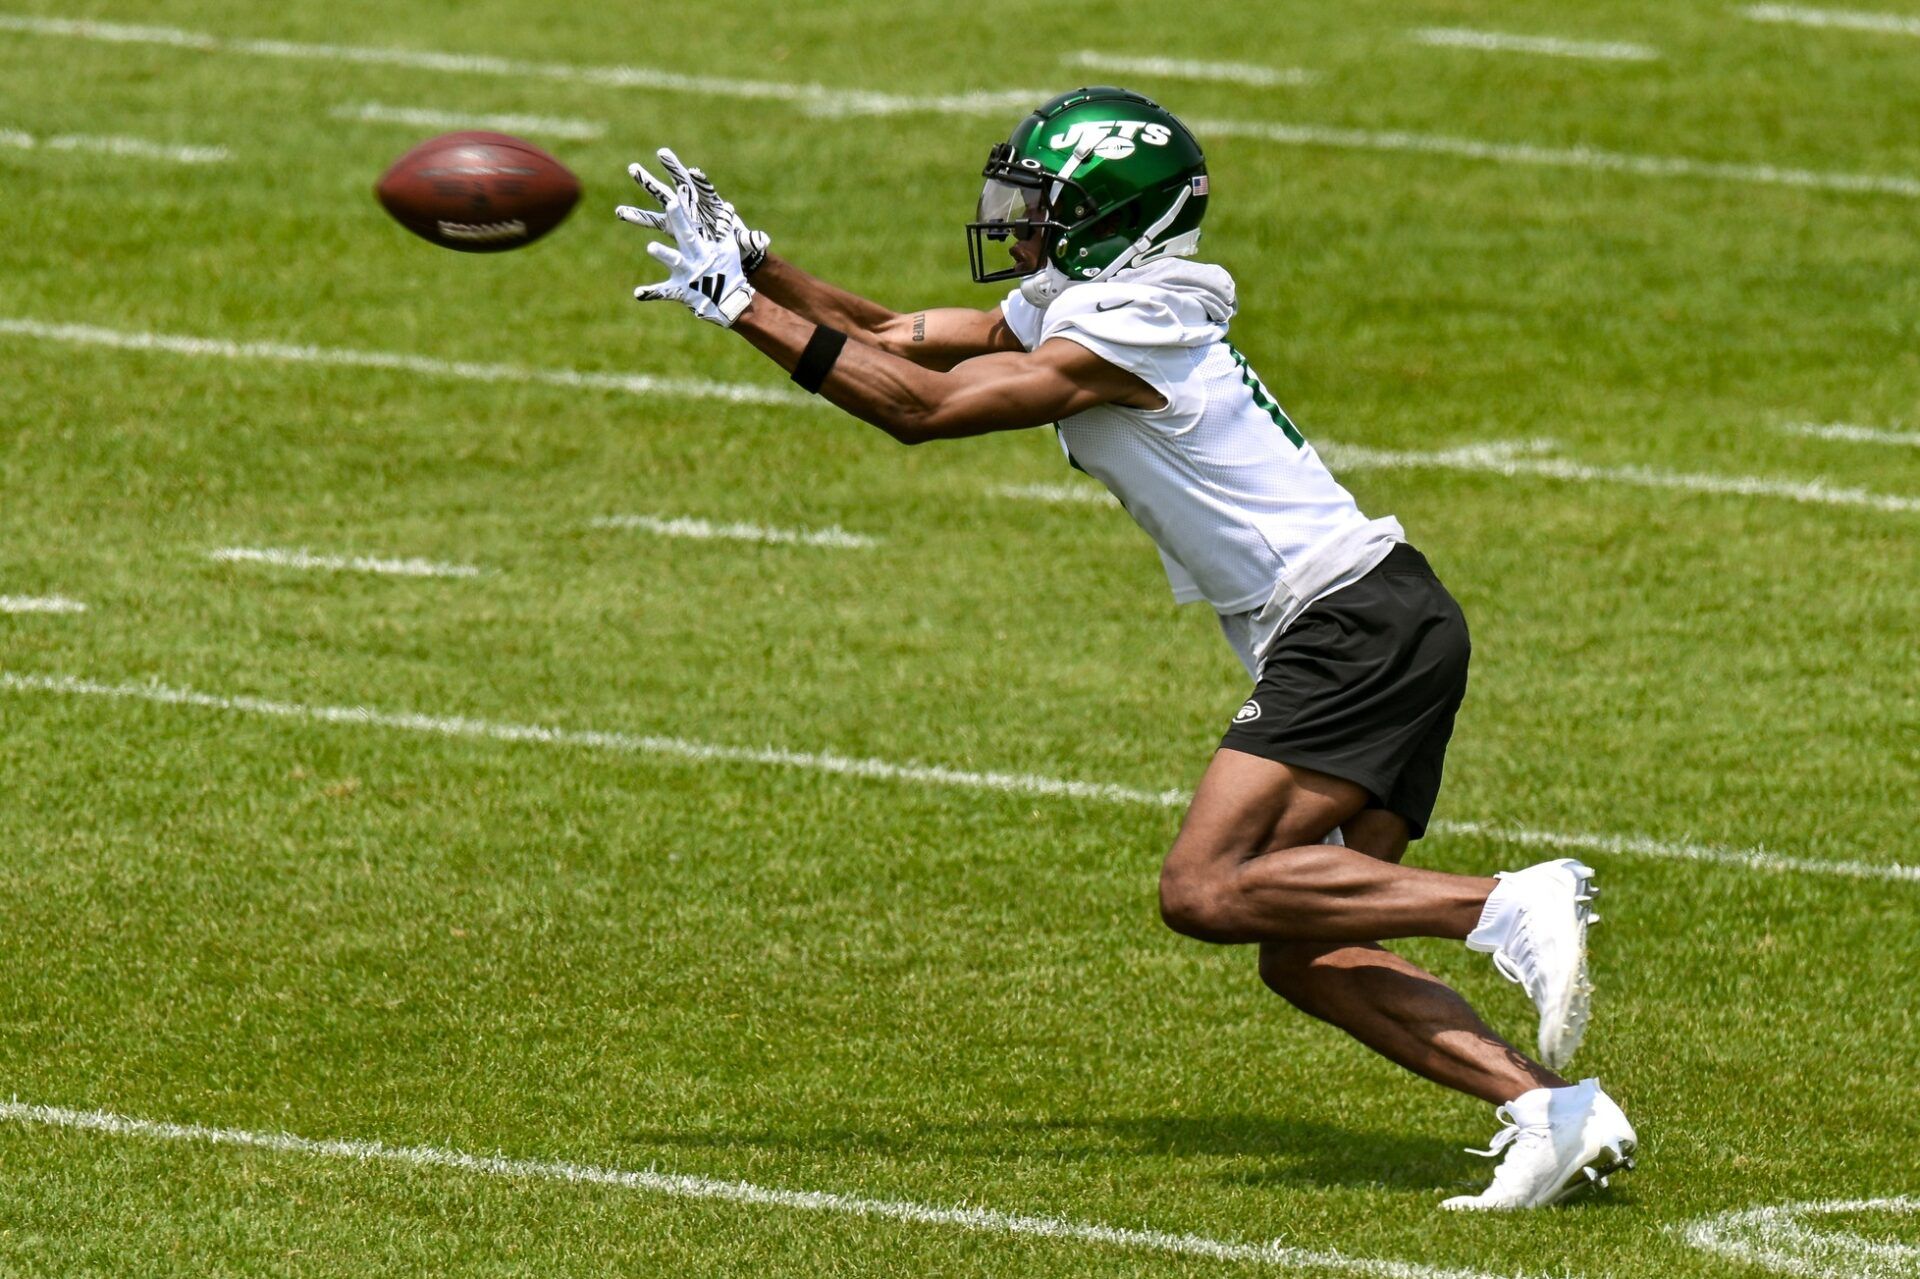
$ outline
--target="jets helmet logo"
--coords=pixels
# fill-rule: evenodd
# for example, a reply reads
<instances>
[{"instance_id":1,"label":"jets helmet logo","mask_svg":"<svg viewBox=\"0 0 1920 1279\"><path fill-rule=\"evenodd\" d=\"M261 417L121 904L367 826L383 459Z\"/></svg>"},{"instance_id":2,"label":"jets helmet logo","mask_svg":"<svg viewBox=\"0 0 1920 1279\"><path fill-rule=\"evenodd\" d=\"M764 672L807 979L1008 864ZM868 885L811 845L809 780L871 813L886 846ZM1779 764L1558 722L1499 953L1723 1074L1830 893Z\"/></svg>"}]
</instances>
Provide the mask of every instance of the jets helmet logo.
<instances>
[{"instance_id":1,"label":"jets helmet logo","mask_svg":"<svg viewBox=\"0 0 1920 1279\"><path fill-rule=\"evenodd\" d=\"M1072 151L1088 147L1092 155L1109 160L1123 159L1135 153L1136 145L1166 146L1172 138L1168 125L1137 120L1083 121L1075 123L1066 132L1053 135L1047 143L1055 151Z\"/></svg>"}]
</instances>

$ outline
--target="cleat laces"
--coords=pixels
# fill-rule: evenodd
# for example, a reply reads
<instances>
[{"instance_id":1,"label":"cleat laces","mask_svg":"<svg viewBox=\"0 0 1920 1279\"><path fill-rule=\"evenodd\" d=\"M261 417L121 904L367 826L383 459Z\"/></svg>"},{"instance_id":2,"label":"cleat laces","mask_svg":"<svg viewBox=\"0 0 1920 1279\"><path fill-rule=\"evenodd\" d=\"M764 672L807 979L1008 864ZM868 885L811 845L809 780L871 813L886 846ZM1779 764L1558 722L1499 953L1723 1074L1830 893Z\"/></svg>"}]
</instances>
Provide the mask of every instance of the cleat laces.
<instances>
[{"instance_id":1,"label":"cleat laces","mask_svg":"<svg viewBox=\"0 0 1920 1279\"><path fill-rule=\"evenodd\" d=\"M1524 984L1524 973L1515 961L1508 956L1504 950L1495 950L1491 956L1492 964L1500 974L1513 983Z\"/></svg>"},{"instance_id":2,"label":"cleat laces","mask_svg":"<svg viewBox=\"0 0 1920 1279\"><path fill-rule=\"evenodd\" d=\"M1518 1143L1523 1150L1529 1144L1551 1141L1550 1128L1545 1124L1522 1126L1506 1106L1496 1109L1496 1117L1506 1125L1497 1133L1484 1151L1466 1147L1468 1154L1501 1159L1486 1190L1479 1197L1481 1201L1497 1204L1516 1204L1525 1202L1533 1169L1529 1166L1532 1162L1517 1150L1508 1151Z\"/></svg>"},{"instance_id":3,"label":"cleat laces","mask_svg":"<svg viewBox=\"0 0 1920 1279\"><path fill-rule=\"evenodd\" d=\"M1496 1135L1485 1150L1465 1148L1467 1153L1485 1157L1497 1158L1510 1145L1520 1138L1523 1130L1505 1105L1496 1108L1496 1117L1505 1125Z\"/></svg>"}]
</instances>

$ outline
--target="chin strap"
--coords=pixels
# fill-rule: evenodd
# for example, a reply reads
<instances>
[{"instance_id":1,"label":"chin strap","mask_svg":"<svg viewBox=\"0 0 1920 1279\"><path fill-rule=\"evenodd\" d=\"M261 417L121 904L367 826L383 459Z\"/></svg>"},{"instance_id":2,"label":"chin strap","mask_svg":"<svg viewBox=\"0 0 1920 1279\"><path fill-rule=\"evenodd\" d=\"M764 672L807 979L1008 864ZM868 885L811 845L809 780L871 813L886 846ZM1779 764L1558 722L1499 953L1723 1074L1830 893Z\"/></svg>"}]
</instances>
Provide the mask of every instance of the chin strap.
<instances>
[{"instance_id":1,"label":"chin strap","mask_svg":"<svg viewBox=\"0 0 1920 1279\"><path fill-rule=\"evenodd\" d=\"M1177 218L1193 194L1191 183L1185 183L1181 188L1171 206L1144 231L1128 248L1105 267L1085 282L1103 282L1134 263ZM1066 181L1091 154L1101 139L1091 137L1078 146L1056 175L1048 196L1050 208L1060 198ZM1041 297L1028 295L1025 280L1020 287L1029 302L1040 305L1056 296L1068 284L1076 281L1061 272L1061 281L1056 287L1051 280L1035 286L1033 292ZM1179 252L1192 252L1197 240L1197 231L1188 235L1189 243L1180 247ZM1054 271L1050 262L1042 273L1027 278L1030 282ZM1165 249L1174 251L1175 245L1170 243Z\"/></svg>"},{"instance_id":2,"label":"chin strap","mask_svg":"<svg viewBox=\"0 0 1920 1279\"><path fill-rule=\"evenodd\" d=\"M1172 225L1192 195L1191 184L1184 184L1176 198L1167 211L1146 228L1138 239L1104 268L1086 282L1102 282L1133 263L1137 257L1152 246L1155 239Z\"/></svg>"},{"instance_id":3,"label":"chin strap","mask_svg":"<svg viewBox=\"0 0 1920 1279\"><path fill-rule=\"evenodd\" d=\"M1019 285L1021 296L1030 304L1043 310L1074 281L1049 262L1038 272L1022 278Z\"/></svg>"}]
</instances>

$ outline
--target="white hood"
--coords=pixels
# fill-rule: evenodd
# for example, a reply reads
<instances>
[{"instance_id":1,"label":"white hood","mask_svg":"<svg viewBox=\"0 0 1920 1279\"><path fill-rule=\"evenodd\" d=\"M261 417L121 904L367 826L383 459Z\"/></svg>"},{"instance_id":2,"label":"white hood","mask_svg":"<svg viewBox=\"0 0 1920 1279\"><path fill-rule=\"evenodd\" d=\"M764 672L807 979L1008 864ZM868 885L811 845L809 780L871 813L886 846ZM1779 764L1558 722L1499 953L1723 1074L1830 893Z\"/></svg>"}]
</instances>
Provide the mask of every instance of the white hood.
<instances>
[{"instance_id":1,"label":"white hood","mask_svg":"<svg viewBox=\"0 0 1920 1279\"><path fill-rule=\"evenodd\" d=\"M1128 268L1101 282L1073 280L1050 263L1040 271L1021 280L1018 291L1025 301L1042 311L1070 288L1103 285L1143 284L1190 296L1202 308L1207 322L1224 325L1237 311L1235 286L1232 277L1224 268L1183 258L1167 258L1147 264Z\"/></svg>"},{"instance_id":2,"label":"white hood","mask_svg":"<svg viewBox=\"0 0 1920 1279\"><path fill-rule=\"evenodd\" d=\"M1232 276L1223 267L1184 259L1168 259L1121 271L1105 283L1116 285L1144 285L1171 295L1168 303L1187 326L1193 329L1226 325L1237 312L1236 288Z\"/></svg>"},{"instance_id":3,"label":"white hood","mask_svg":"<svg viewBox=\"0 0 1920 1279\"><path fill-rule=\"evenodd\" d=\"M1199 348L1224 340L1236 309L1236 289L1231 275L1219 266L1180 259L1169 259L1128 269L1104 281L1068 282L1058 293L1039 303L1030 298L1028 286L1038 277L1029 277L1003 301L1002 309L1011 331L1026 349L1033 350L1050 337L1072 330L1103 343L1132 348Z\"/></svg>"},{"instance_id":4,"label":"white hood","mask_svg":"<svg viewBox=\"0 0 1920 1279\"><path fill-rule=\"evenodd\" d=\"M1168 257L1163 261L1153 261L1141 267L1131 267L1110 280L1107 284L1149 284L1154 288L1161 288L1196 308L1192 322L1196 325L1225 325L1240 307L1233 288L1233 279L1226 269L1203 261L1189 261L1183 257Z\"/></svg>"},{"instance_id":5,"label":"white hood","mask_svg":"<svg viewBox=\"0 0 1920 1279\"><path fill-rule=\"evenodd\" d=\"M1075 281L1051 267L1023 279L1017 294L1042 314L1057 304L1062 296L1075 289L1076 303L1089 304L1096 298L1129 293L1143 288L1155 291L1155 302L1167 307L1191 340L1173 340L1174 345L1201 345L1217 339L1237 310L1235 283L1229 273L1222 267L1178 258L1170 258L1123 270L1105 281Z\"/></svg>"}]
</instances>

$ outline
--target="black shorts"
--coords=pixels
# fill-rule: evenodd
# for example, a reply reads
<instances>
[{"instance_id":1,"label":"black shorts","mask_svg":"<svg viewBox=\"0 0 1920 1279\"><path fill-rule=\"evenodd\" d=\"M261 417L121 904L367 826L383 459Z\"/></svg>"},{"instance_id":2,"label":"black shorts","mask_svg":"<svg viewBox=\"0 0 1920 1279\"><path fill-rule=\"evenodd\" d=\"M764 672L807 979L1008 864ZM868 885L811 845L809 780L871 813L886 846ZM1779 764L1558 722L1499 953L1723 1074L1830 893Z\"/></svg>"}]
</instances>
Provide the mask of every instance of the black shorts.
<instances>
[{"instance_id":1,"label":"black shorts","mask_svg":"<svg viewBox=\"0 0 1920 1279\"><path fill-rule=\"evenodd\" d=\"M1445 752L1467 684L1470 643L1463 613L1419 552L1402 543L1362 579L1312 604L1272 644L1251 697L1240 709L1221 743L1224 747L1355 782L1369 791L1371 803L1405 819L1415 840L1424 834L1439 792Z\"/></svg>"}]
</instances>

